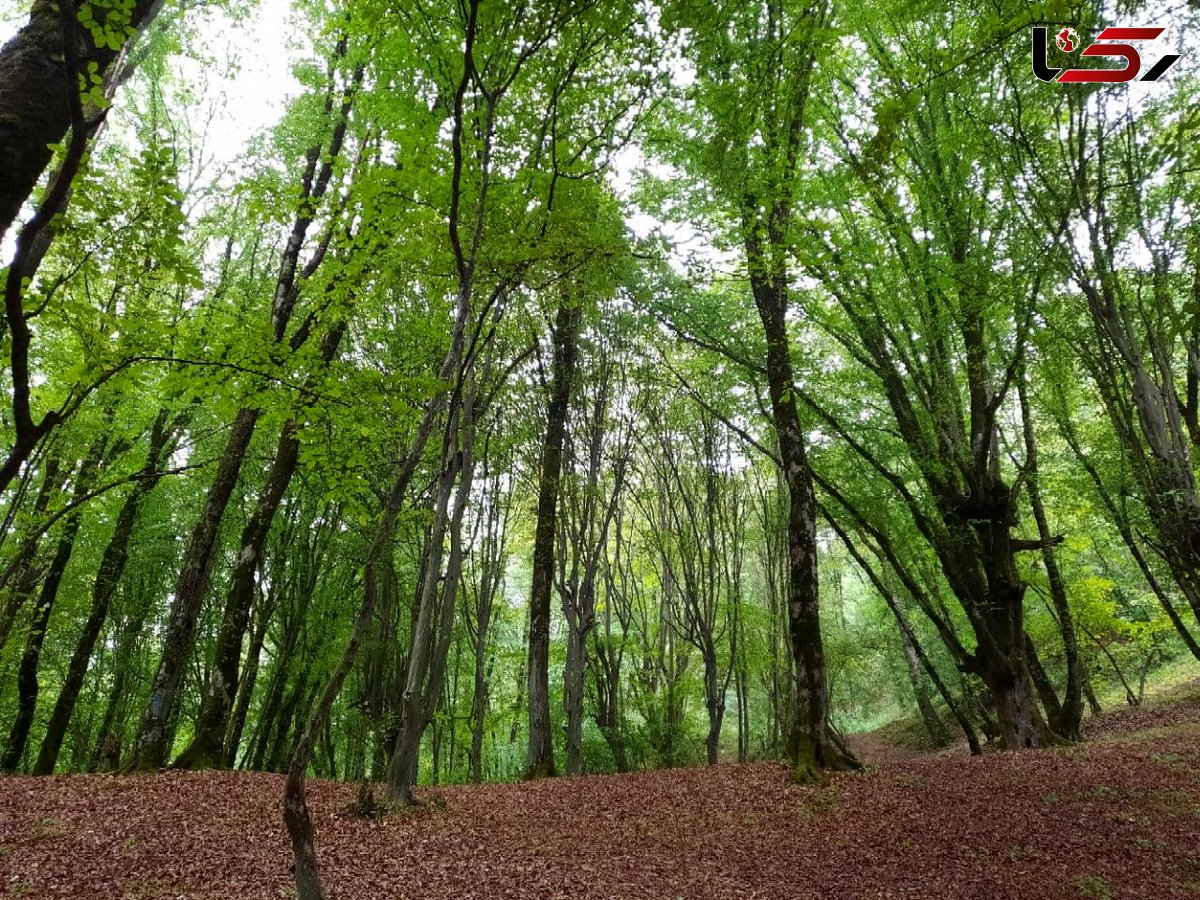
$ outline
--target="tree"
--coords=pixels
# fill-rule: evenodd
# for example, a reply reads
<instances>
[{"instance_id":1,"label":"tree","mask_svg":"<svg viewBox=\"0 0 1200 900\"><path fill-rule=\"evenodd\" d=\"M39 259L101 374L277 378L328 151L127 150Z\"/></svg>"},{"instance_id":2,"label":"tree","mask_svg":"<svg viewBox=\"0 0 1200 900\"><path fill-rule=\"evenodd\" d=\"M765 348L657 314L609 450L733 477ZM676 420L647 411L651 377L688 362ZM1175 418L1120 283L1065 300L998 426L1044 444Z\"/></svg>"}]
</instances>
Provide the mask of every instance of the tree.
<instances>
[{"instance_id":1,"label":"tree","mask_svg":"<svg viewBox=\"0 0 1200 900\"><path fill-rule=\"evenodd\" d=\"M793 214L808 134L807 111L814 68L828 33L828 7L825 3L796 8L777 0L714 12L686 3L673 10L675 28L695 24L685 48L700 77L694 100L704 137L682 142L693 151L688 166L707 177L724 205L723 214L734 221L765 343L765 370L778 455L788 493L789 637L795 668L794 718L787 743L797 781L820 780L822 771L857 767L855 759L830 730L828 694L819 615L815 500L804 435L796 403L788 319L791 296Z\"/></svg>"}]
</instances>

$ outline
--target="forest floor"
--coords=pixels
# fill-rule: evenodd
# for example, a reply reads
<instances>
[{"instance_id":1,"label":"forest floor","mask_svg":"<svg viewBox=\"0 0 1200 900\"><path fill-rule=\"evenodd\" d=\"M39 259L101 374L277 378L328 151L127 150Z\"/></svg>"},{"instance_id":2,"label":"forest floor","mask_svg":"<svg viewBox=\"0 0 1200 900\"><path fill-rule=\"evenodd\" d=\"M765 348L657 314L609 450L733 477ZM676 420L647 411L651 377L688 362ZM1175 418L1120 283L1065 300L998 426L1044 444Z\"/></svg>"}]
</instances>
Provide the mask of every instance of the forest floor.
<instances>
[{"instance_id":1,"label":"forest floor","mask_svg":"<svg viewBox=\"0 0 1200 900\"><path fill-rule=\"evenodd\" d=\"M420 809L369 821L346 814L356 786L318 781L310 789L325 879L333 897L348 898L530 898L696 900L703 898L950 898L959 899L1200 898L1200 680L1193 680L1164 696L1092 721L1085 743L1065 748L970 758L962 749L912 756L880 746L878 738L863 735L855 743L871 769L818 788L791 786L784 766L762 763L513 784L425 789ZM280 818L282 777L265 773L165 773L128 777L0 778L0 890L5 896L92 898L277 898L294 896L289 870L290 852Z\"/></svg>"}]
</instances>

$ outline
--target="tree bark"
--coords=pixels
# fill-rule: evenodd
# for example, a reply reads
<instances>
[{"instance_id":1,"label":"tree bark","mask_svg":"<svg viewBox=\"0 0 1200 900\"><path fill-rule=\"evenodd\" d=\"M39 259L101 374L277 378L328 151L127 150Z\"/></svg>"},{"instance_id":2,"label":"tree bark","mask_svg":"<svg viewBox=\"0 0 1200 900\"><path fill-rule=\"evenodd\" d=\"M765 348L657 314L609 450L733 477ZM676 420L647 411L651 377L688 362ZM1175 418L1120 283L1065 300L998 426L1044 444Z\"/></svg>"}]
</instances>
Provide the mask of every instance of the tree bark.
<instances>
[{"instance_id":1,"label":"tree bark","mask_svg":"<svg viewBox=\"0 0 1200 900\"><path fill-rule=\"evenodd\" d=\"M412 644L401 707L402 727L387 773L388 800L399 805L412 805L421 741L443 692L445 669L463 563L462 524L474 475L474 392L469 378L460 409L451 409L441 476L430 533L430 548L423 577L423 588ZM448 531L450 546L444 578L442 574L443 545Z\"/></svg>"},{"instance_id":2,"label":"tree bark","mask_svg":"<svg viewBox=\"0 0 1200 900\"><path fill-rule=\"evenodd\" d=\"M36 556L42 534L38 531L34 537L27 539L18 550L8 568L23 573L0 611L0 650L6 645L13 625L21 609L35 591L42 572ZM61 490L69 474L62 466L57 456L51 456L45 463L42 481L33 506L35 517L44 514L52 497Z\"/></svg>"},{"instance_id":3,"label":"tree bark","mask_svg":"<svg viewBox=\"0 0 1200 900\"><path fill-rule=\"evenodd\" d=\"M268 596L265 602L254 611L256 620L247 652L246 669L239 682L237 698L224 747L224 765L229 768L235 767L254 691L260 669L262 650L275 607L274 596Z\"/></svg>"},{"instance_id":4,"label":"tree bark","mask_svg":"<svg viewBox=\"0 0 1200 900\"><path fill-rule=\"evenodd\" d=\"M63 25L58 6L49 0L38 0L33 5L28 22L0 51L0 158L5 160L4 174L0 179L0 240L20 214L21 207L32 193L52 156L50 147L61 143L72 121L68 92L78 90L72 72L70 78L64 67ZM128 38L115 50L106 43L100 47L90 34L78 36L78 70L86 73L94 62L102 79L117 60L124 45L137 38ZM135 0L129 11L129 26L136 31L145 25L158 9L162 0Z\"/></svg>"},{"instance_id":5,"label":"tree bark","mask_svg":"<svg viewBox=\"0 0 1200 900\"><path fill-rule=\"evenodd\" d=\"M909 679L922 720L934 746L941 747L949 743L950 735L933 705L927 688L921 676L920 662L916 648L905 622L900 624L899 630Z\"/></svg>"},{"instance_id":6,"label":"tree bark","mask_svg":"<svg viewBox=\"0 0 1200 900\"><path fill-rule=\"evenodd\" d=\"M835 744L828 731L829 701L819 611L814 487L796 405L786 321L787 283L785 276L768 277L763 273L755 274L752 266L751 285L767 342L767 375L770 399L784 482L787 488L788 614L790 647L796 666L794 710L788 749L793 765L793 779L800 782L821 781L821 771L860 767L855 759ZM761 251L756 250L750 255L758 257L762 266Z\"/></svg>"},{"instance_id":7,"label":"tree bark","mask_svg":"<svg viewBox=\"0 0 1200 900\"><path fill-rule=\"evenodd\" d=\"M556 775L550 719L549 684L549 638L555 558L556 520L567 417L577 362L578 336L582 318L582 308L564 300L559 305L552 334L551 382L538 488L537 518L533 552L528 661L528 707L529 735L525 773L527 778L550 777Z\"/></svg>"},{"instance_id":8,"label":"tree bark","mask_svg":"<svg viewBox=\"0 0 1200 900\"><path fill-rule=\"evenodd\" d=\"M966 737L972 755L979 755L982 751L975 730L961 704L956 701L921 645L909 622L902 605L838 521L826 513L827 520L861 570L865 573L892 611L900 630L906 653L910 650L924 669Z\"/></svg>"}]
</instances>

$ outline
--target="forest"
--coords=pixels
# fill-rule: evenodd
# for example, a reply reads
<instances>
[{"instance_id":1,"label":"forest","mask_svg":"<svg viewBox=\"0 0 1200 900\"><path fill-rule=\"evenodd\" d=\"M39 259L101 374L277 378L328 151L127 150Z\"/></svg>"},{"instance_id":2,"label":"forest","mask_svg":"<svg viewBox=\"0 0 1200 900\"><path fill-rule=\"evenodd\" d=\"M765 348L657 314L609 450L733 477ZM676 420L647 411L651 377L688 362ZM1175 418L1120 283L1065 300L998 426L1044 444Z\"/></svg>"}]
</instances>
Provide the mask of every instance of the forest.
<instances>
[{"instance_id":1,"label":"forest","mask_svg":"<svg viewBox=\"0 0 1200 900\"><path fill-rule=\"evenodd\" d=\"M259 896L264 883L120 893L21 874L15 797L129 790L124 810L191 797L190 828L226 793L258 796L253 828L271 830L274 897L376 896L321 855L350 820L475 833L494 804L543 804L559 842L623 790L677 798L761 791L766 805L810 804L795 828L818 831L826 802L868 829L883 742L905 746L905 778L937 782L937 759L963 794L1004 807L1006 766L1067 766L1088 752L1125 789L1152 770L1175 780L1174 833L1200 842L1200 486L1200 104L1200 9L1195 2L798 0L210 0L0 0L0 358L0 874L33 896ZM1101 874L1078 875L1072 897L1200 897L1200 866L1139 875L1114 895ZM513 896L743 896L706 883L588 893L585 883ZM1008 897L1004 890L937 882L919 895ZM73 829L32 810L38 847ZM477 896L434 880L395 896ZM1157 686L1184 684L1184 698L1154 706ZM758 807L719 822L734 831L758 822Z\"/></svg>"}]
</instances>

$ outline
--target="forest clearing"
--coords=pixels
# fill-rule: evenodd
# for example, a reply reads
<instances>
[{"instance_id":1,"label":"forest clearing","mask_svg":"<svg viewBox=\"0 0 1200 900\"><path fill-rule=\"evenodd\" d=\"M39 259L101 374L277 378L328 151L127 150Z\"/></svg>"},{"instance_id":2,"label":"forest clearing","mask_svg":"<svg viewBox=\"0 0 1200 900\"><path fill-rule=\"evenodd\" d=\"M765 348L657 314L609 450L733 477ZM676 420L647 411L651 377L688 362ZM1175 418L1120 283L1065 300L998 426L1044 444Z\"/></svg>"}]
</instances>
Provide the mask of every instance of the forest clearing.
<instances>
[{"instance_id":1,"label":"forest clearing","mask_svg":"<svg viewBox=\"0 0 1200 900\"><path fill-rule=\"evenodd\" d=\"M792 786L782 764L756 763L496 785L431 788L420 791L421 806L367 820L346 813L356 786L316 780L310 790L329 897L389 900L462 900L490 898L644 900L920 898L924 900L1183 900L1200 894L1200 678L1140 707L1112 713L1089 725L1085 743L1028 754L969 756L965 747L874 764L875 742L855 746L870 766L868 773L837 776L829 787ZM0 778L0 881L10 897L275 900L293 895L286 833L280 816L281 776L258 773L170 772L126 777Z\"/></svg>"}]
</instances>

